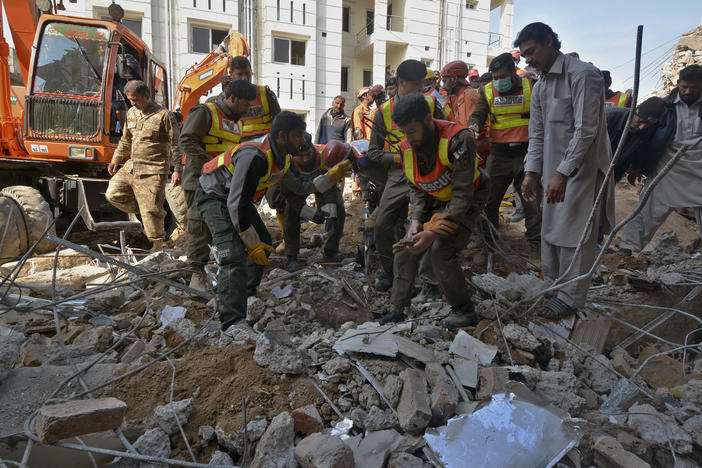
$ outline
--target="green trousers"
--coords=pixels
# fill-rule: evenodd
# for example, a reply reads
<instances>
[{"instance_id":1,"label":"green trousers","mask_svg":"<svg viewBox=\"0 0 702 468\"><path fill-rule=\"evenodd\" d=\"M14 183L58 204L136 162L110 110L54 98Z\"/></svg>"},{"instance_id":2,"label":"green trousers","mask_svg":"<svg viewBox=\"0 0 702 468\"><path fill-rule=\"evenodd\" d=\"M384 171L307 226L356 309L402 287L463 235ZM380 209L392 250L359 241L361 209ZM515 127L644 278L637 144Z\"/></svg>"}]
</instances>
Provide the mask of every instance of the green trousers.
<instances>
[{"instance_id":1,"label":"green trousers","mask_svg":"<svg viewBox=\"0 0 702 468\"><path fill-rule=\"evenodd\" d=\"M217 294L220 310L220 319L224 330L238 320L246 317L247 305L247 297L255 295L256 289L260 283L265 267L254 263L247 259L244 245L238 233L233 226L225 200L208 194L198 188L196 195L197 206L212 235L212 242L216 249L219 263L219 271L217 289ZM246 210L245 215L249 218L261 241L271 244L272 240L254 205L250 203Z\"/></svg>"}]
</instances>

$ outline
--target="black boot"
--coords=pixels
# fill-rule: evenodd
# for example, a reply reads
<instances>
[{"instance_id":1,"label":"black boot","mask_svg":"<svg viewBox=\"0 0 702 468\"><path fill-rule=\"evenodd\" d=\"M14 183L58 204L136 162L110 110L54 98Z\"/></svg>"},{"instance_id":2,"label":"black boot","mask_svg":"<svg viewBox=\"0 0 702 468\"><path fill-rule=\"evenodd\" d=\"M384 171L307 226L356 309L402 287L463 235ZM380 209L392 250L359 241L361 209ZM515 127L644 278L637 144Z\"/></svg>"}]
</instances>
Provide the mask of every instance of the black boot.
<instances>
[{"instance_id":1,"label":"black boot","mask_svg":"<svg viewBox=\"0 0 702 468\"><path fill-rule=\"evenodd\" d=\"M476 325L479 321L478 315L474 309L473 303L470 301L459 306L450 306L449 316L441 321L442 326L451 330Z\"/></svg>"},{"instance_id":2,"label":"black boot","mask_svg":"<svg viewBox=\"0 0 702 468\"><path fill-rule=\"evenodd\" d=\"M382 325L393 322L399 322L405 320L406 316L404 312L404 308L392 305L391 307L382 311L378 313L374 312L375 318L378 322Z\"/></svg>"},{"instance_id":3,"label":"black boot","mask_svg":"<svg viewBox=\"0 0 702 468\"><path fill-rule=\"evenodd\" d=\"M393 280L393 273L384 272L376 279L374 287L377 291L384 292L389 290L392 288Z\"/></svg>"},{"instance_id":4,"label":"black boot","mask_svg":"<svg viewBox=\"0 0 702 468\"><path fill-rule=\"evenodd\" d=\"M288 256L287 259L285 269L286 270L291 273L299 270L304 267L298 262L298 261L296 256Z\"/></svg>"}]
</instances>

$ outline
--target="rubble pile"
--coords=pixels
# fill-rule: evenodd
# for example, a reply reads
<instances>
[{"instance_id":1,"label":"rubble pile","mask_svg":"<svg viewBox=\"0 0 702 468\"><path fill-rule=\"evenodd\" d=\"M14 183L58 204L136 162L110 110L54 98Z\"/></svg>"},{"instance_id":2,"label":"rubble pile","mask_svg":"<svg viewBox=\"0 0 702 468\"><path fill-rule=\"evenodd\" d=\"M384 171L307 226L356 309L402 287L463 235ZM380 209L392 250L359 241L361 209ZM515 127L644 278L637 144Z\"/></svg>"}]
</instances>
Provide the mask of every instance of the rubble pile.
<instances>
[{"instance_id":1,"label":"rubble pile","mask_svg":"<svg viewBox=\"0 0 702 468\"><path fill-rule=\"evenodd\" d=\"M187 292L187 273L182 252L172 250L147 256L134 265L144 274L130 273L69 250L60 251L54 287L53 255L27 261L14 281L2 285L4 311L0 316L0 391L4 420L0 457L26 438L25 421L41 442L49 444L89 432L117 429L140 455L223 466L286 467L401 467L464 466L468 456L478 466L543 466L561 459L577 460L578 466L696 466L702 458L702 358L699 353L697 286L702 275L702 259L683 250L675 236L665 235L646 259L644 269L610 253L598 274L585 315L558 323L539 321L527 309L546 283L534 275L511 273L504 278L492 273L470 274L482 322L454 334L439 325L448 308L444 302L414 303L409 321L379 326L370 312L387 305L388 295L376 292L355 262L332 268L313 263L294 274L275 268L269 270L256 297L249 298L247 318L222 331L212 302ZM127 456L101 456L107 467L147 466ZM71 375L92 364L79 381ZM161 272L178 287L147 272ZM16 264L0 266L7 278Z\"/></svg>"},{"instance_id":2,"label":"rubble pile","mask_svg":"<svg viewBox=\"0 0 702 468\"><path fill-rule=\"evenodd\" d=\"M673 50L672 58L662 66L661 78L663 83L661 88L657 91L661 98L669 93L677 86L679 71L690 65L697 64L702 64L702 25L694 30L687 33L683 34Z\"/></svg>"}]
</instances>

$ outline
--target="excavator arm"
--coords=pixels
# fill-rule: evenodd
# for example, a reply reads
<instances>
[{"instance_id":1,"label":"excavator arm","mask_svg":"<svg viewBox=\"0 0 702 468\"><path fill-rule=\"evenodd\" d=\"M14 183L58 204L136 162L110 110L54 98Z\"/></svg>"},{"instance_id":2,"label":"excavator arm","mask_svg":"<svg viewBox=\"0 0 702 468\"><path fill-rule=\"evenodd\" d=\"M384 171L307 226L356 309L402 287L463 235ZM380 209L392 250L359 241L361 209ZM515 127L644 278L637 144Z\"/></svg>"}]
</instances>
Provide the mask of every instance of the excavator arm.
<instances>
[{"instance_id":1,"label":"excavator arm","mask_svg":"<svg viewBox=\"0 0 702 468\"><path fill-rule=\"evenodd\" d=\"M35 0L12 0L6 1L0 0L0 7L4 7L10 27L15 49L21 71L25 84L28 79L32 50L38 19L39 12Z\"/></svg>"},{"instance_id":2,"label":"excavator arm","mask_svg":"<svg viewBox=\"0 0 702 468\"><path fill-rule=\"evenodd\" d=\"M203 60L189 69L179 83L174 100L173 111L179 110L186 118L190 109L199 103L199 99L208 91L221 82L221 78L226 72L230 59L235 56L250 56L250 50L247 42L243 35L231 30L229 34L215 50L210 52Z\"/></svg>"}]
</instances>

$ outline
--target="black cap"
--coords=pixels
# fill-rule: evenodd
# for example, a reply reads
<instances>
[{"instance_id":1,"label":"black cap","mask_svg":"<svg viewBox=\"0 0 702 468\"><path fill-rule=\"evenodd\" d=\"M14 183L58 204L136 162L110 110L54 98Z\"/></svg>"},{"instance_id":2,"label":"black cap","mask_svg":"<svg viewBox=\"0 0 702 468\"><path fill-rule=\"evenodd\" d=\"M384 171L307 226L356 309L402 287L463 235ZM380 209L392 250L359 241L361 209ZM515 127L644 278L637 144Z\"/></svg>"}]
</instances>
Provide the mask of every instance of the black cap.
<instances>
[{"instance_id":1,"label":"black cap","mask_svg":"<svg viewBox=\"0 0 702 468\"><path fill-rule=\"evenodd\" d=\"M491 81L492 80L492 76L491 72L487 72L480 76L479 82L482 83L486 83Z\"/></svg>"},{"instance_id":2,"label":"black cap","mask_svg":"<svg viewBox=\"0 0 702 468\"><path fill-rule=\"evenodd\" d=\"M397 76L402 79L406 81L423 81L426 75L427 71L426 65L420 61L411 59L403 61L398 67L397 70Z\"/></svg>"},{"instance_id":3,"label":"black cap","mask_svg":"<svg viewBox=\"0 0 702 468\"><path fill-rule=\"evenodd\" d=\"M238 98L249 100L255 100L258 94L258 90L256 86L246 80L237 80L233 81L230 81L226 86L224 91L226 99L233 95Z\"/></svg>"},{"instance_id":4,"label":"black cap","mask_svg":"<svg viewBox=\"0 0 702 468\"><path fill-rule=\"evenodd\" d=\"M658 97L651 97L638 105L635 111L635 115L644 120L657 121L661 116L666 106L666 104L664 100Z\"/></svg>"},{"instance_id":5,"label":"black cap","mask_svg":"<svg viewBox=\"0 0 702 468\"><path fill-rule=\"evenodd\" d=\"M514 59L510 53L503 53L494 58L491 62L488 69L490 72L501 69L505 68L511 71L516 69Z\"/></svg>"}]
</instances>

